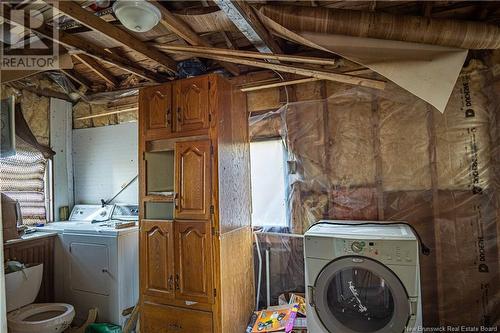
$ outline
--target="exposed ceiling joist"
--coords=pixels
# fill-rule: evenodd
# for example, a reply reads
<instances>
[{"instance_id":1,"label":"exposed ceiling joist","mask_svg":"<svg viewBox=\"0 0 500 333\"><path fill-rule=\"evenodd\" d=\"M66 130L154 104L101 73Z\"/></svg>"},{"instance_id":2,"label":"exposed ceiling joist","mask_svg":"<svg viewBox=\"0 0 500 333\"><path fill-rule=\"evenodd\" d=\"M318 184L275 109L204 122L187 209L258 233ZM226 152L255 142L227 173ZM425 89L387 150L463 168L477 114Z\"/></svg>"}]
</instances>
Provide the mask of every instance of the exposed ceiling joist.
<instances>
[{"instance_id":1,"label":"exposed ceiling joist","mask_svg":"<svg viewBox=\"0 0 500 333\"><path fill-rule=\"evenodd\" d=\"M137 75L143 78L156 82L166 81L164 77L156 73L143 68L137 65L133 62L104 50L99 46L91 42L74 35L69 34L59 30L55 32L50 27L45 24L43 24L36 28L25 26L25 18L18 15L10 15L10 10L7 6L3 6L3 14L4 18L18 25L23 26L27 29L47 39L57 43L65 47L70 50L75 49L80 52L84 53L97 59L118 67L124 70ZM26 18L28 23L30 19L29 16Z\"/></svg>"},{"instance_id":2,"label":"exposed ceiling joist","mask_svg":"<svg viewBox=\"0 0 500 333\"><path fill-rule=\"evenodd\" d=\"M224 56L192 51L193 52L186 52L194 56L217 60L237 63L248 66L264 68L276 71L304 76L317 78L332 81L367 87L378 89L385 89L386 82L384 81L339 73L328 72L328 71L300 67L295 65L286 65L251 59L247 59L240 57Z\"/></svg>"},{"instance_id":3,"label":"exposed ceiling joist","mask_svg":"<svg viewBox=\"0 0 500 333\"><path fill-rule=\"evenodd\" d=\"M260 52L267 53L283 53L279 45L261 22L250 5L244 1L228 0L214 0L221 10L225 12L230 19L245 36Z\"/></svg>"},{"instance_id":4,"label":"exposed ceiling joist","mask_svg":"<svg viewBox=\"0 0 500 333\"><path fill-rule=\"evenodd\" d=\"M165 50L185 52L191 52L195 51L209 54L234 56L239 57L245 57L275 61L292 62L304 64L310 64L332 66L337 66L337 60L333 58L324 58L282 54L266 53L262 53L249 51L233 50L212 47L188 46L165 44L157 44L156 47Z\"/></svg>"},{"instance_id":5,"label":"exposed ceiling joist","mask_svg":"<svg viewBox=\"0 0 500 333\"><path fill-rule=\"evenodd\" d=\"M118 84L116 77L106 69L99 64L95 59L85 54L75 54L72 56L85 65L96 74L106 82L111 88L115 88Z\"/></svg>"},{"instance_id":6,"label":"exposed ceiling joist","mask_svg":"<svg viewBox=\"0 0 500 333\"><path fill-rule=\"evenodd\" d=\"M176 65L175 61L163 53L148 45L127 32L111 24L96 16L92 13L83 8L78 4L72 1L66 1L46 0L44 1L52 5L65 15L94 30L99 32L118 43L135 51L165 67L174 74L176 70Z\"/></svg>"},{"instance_id":7,"label":"exposed ceiling joist","mask_svg":"<svg viewBox=\"0 0 500 333\"><path fill-rule=\"evenodd\" d=\"M202 38L194 31L185 22L178 18L174 15L160 3L156 1L150 1L161 11L162 17L161 24L191 45L198 46L213 46L208 42ZM240 73L239 69L236 65L229 63L220 63L224 68L234 75L239 75Z\"/></svg>"},{"instance_id":8,"label":"exposed ceiling joist","mask_svg":"<svg viewBox=\"0 0 500 333\"><path fill-rule=\"evenodd\" d=\"M63 73L71 79L76 82L82 86L87 90L91 90L92 84L88 79L84 77L76 71L72 69L61 69L62 74Z\"/></svg>"}]
</instances>

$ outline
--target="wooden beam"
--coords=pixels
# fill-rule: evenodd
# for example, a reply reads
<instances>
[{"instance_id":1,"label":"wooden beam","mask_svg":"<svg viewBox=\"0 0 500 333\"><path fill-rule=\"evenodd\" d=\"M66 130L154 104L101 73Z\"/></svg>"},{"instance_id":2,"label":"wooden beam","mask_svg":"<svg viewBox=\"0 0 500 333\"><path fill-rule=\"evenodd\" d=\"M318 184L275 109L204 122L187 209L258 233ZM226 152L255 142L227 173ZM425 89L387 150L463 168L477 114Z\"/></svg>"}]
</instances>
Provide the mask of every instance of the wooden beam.
<instances>
[{"instance_id":1,"label":"wooden beam","mask_svg":"<svg viewBox=\"0 0 500 333\"><path fill-rule=\"evenodd\" d=\"M244 92L256 91L266 89L275 88L277 87L293 85L305 83L318 81L322 81L322 79L311 77L313 78L305 78L286 81L270 82L272 83L266 82L253 82L251 86L244 86L239 89ZM360 70L354 70L350 71L342 72L342 74L348 74L352 75L365 74L372 71L368 69L362 69Z\"/></svg>"},{"instance_id":2,"label":"wooden beam","mask_svg":"<svg viewBox=\"0 0 500 333\"><path fill-rule=\"evenodd\" d=\"M38 35L64 46L68 49L75 49L82 53L84 53L97 59L118 67L124 70L135 74L143 78L156 82L159 82L167 80L163 76L139 66L133 62L109 52L106 51L101 47L91 42L74 35L69 34L59 30L54 33L53 29L45 24L43 24L37 28L29 27L25 27ZM10 10L7 6L3 6L3 17L12 22L19 25L24 26L25 22L25 18L14 15L10 15ZM27 19L29 23L29 15Z\"/></svg>"},{"instance_id":3,"label":"wooden beam","mask_svg":"<svg viewBox=\"0 0 500 333\"><path fill-rule=\"evenodd\" d=\"M213 45L206 41L202 38L188 25L183 21L174 15L166 8L160 3L156 1L150 1L161 11L162 17L161 24L176 35L184 40L188 43L195 46L204 46L209 47ZM224 68L234 75L239 75L240 73L239 67L231 63L220 63Z\"/></svg>"},{"instance_id":4,"label":"wooden beam","mask_svg":"<svg viewBox=\"0 0 500 333\"><path fill-rule=\"evenodd\" d=\"M85 54L72 54L76 59L85 65L92 71L100 77L112 88L116 87L119 84L115 76L106 69L101 66L95 59Z\"/></svg>"},{"instance_id":5,"label":"wooden beam","mask_svg":"<svg viewBox=\"0 0 500 333\"><path fill-rule=\"evenodd\" d=\"M310 78L306 78L294 80L278 82L249 87L239 89L243 92L248 92L261 90L275 88L285 86L293 85L311 82L319 81L323 80L321 79L312 77Z\"/></svg>"},{"instance_id":6,"label":"wooden beam","mask_svg":"<svg viewBox=\"0 0 500 333\"><path fill-rule=\"evenodd\" d=\"M127 32L111 24L96 16L91 12L83 8L78 4L72 1L45 0L45 2L52 5L65 15L96 31L101 33L118 43L131 49L136 52L140 53L146 57L155 61L162 66L164 66L174 74L176 70L176 65L175 61L163 53L148 45Z\"/></svg>"},{"instance_id":7,"label":"wooden beam","mask_svg":"<svg viewBox=\"0 0 500 333\"><path fill-rule=\"evenodd\" d=\"M61 69L62 74L63 73L71 79L79 84L88 90L91 90L92 84L89 80L76 71L72 69Z\"/></svg>"},{"instance_id":8,"label":"wooden beam","mask_svg":"<svg viewBox=\"0 0 500 333\"><path fill-rule=\"evenodd\" d=\"M264 68L277 71L322 79L355 85L363 86L378 89L385 89L386 82L374 79L365 78L361 77L338 73L334 73L325 71L286 65L266 62L257 60L246 59L239 57L224 56L208 54L199 52L189 52L194 56L217 60L237 63L248 66Z\"/></svg>"},{"instance_id":9,"label":"wooden beam","mask_svg":"<svg viewBox=\"0 0 500 333\"><path fill-rule=\"evenodd\" d=\"M214 0L221 10L225 12L228 17L245 36L260 52L267 53L283 53L280 47L262 23L250 5L246 1L226 0Z\"/></svg>"},{"instance_id":10,"label":"wooden beam","mask_svg":"<svg viewBox=\"0 0 500 333\"><path fill-rule=\"evenodd\" d=\"M338 64L336 59L321 58L302 56L282 54L267 53L263 53L248 51L232 50L219 48L187 46L165 44L161 44L156 46L161 49L171 51L198 52L202 53L226 56L246 57L250 58L271 60L289 62L303 63L321 65L327 65L332 66Z\"/></svg>"},{"instance_id":11,"label":"wooden beam","mask_svg":"<svg viewBox=\"0 0 500 333\"><path fill-rule=\"evenodd\" d=\"M137 104L135 105L128 105L117 107L108 108L109 111L78 117L73 120L84 120L89 119L106 116L118 114L128 112L137 112L138 110L138 106Z\"/></svg>"}]
</instances>

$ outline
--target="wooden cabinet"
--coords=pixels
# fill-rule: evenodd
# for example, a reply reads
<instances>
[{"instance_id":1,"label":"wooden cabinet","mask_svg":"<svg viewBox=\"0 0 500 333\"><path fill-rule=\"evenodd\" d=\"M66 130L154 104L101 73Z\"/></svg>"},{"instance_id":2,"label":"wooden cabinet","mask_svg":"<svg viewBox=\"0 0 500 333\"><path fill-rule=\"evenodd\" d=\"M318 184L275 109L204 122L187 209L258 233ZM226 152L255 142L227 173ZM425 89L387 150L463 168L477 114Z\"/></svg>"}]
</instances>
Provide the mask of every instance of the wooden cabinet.
<instances>
[{"instance_id":1,"label":"wooden cabinet","mask_svg":"<svg viewBox=\"0 0 500 333\"><path fill-rule=\"evenodd\" d=\"M175 144L176 177L177 201L175 209L175 219L196 219L203 220L209 219L210 215L210 189L211 183L210 178L210 143L207 139L200 141L196 141L180 142Z\"/></svg>"},{"instance_id":2,"label":"wooden cabinet","mask_svg":"<svg viewBox=\"0 0 500 333\"><path fill-rule=\"evenodd\" d=\"M153 88L141 90L139 126L140 135L139 156L143 156L139 169L140 189L140 266L141 290L140 301L141 333L194 333L230 333L243 332L254 309L252 238L250 223L251 207L250 197L248 132L245 96L221 76L208 75L172 82ZM168 87L172 88L172 125L163 119L168 119ZM155 91L165 96L152 103L151 98Z\"/></svg>"},{"instance_id":3,"label":"wooden cabinet","mask_svg":"<svg viewBox=\"0 0 500 333\"><path fill-rule=\"evenodd\" d=\"M173 225L173 221L153 221L143 220L140 229L140 239L141 245L140 249L141 293L154 297L170 299L174 297L175 293L174 274L174 248Z\"/></svg>"},{"instance_id":4,"label":"wooden cabinet","mask_svg":"<svg viewBox=\"0 0 500 333\"><path fill-rule=\"evenodd\" d=\"M211 230L209 221L192 221L184 222L176 221L175 228L175 242L176 254L175 259L176 281L176 298L181 300L198 302L203 303L213 303L212 272Z\"/></svg>"},{"instance_id":5,"label":"wooden cabinet","mask_svg":"<svg viewBox=\"0 0 500 333\"><path fill-rule=\"evenodd\" d=\"M159 86L149 87L141 90L139 100L139 112L142 118L143 132L145 136L162 136L169 135L172 131L173 126L172 115L172 84L166 84Z\"/></svg>"},{"instance_id":6,"label":"wooden cabinet","mask_svg":"<svg viewBox=\"0 0 500 333\"><path fill-rule=\"evenodd\" d=\"M191 131L208 128L210 119L209 110L209 76L203 76L177 81L174 86L175 93L174 100L174 109L176 113L175 122L175 128L176 132Z\"/></svg>"},{"instance_id":7,"label":"wooden cabinet","mask_svg":"<svg viewBox=\"0 0 500 333\"><path fill-rule=\"evenodd\" d=\"M154 300L159 303L174 299L188 302L213 303L212 264L211 230L209 221L158 221L142 220L140 232L141 293L148 296L150 300Z\"/></svg>"}]
</instances>

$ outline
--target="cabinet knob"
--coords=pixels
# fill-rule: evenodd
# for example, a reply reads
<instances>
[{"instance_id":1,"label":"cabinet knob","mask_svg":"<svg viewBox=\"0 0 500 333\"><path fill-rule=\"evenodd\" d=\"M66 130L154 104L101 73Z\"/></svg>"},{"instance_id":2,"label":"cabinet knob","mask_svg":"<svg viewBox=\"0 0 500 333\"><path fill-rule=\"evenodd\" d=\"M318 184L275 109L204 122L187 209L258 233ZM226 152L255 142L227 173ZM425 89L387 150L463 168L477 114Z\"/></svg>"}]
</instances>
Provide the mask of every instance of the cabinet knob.
<instances>
[{"instance_id":1,"label":"cabinet knob","mask_svg":"<svg viewBox=\"0 0 500 333\"><path fill-rule=\"evenodd\" d=\"M176 274L175 279L175 290L180 290L179 283L179 276L180 275Z\"/></svg>"},{"instance_id":2,"label":"cabinet knob","mask_svg":"<svg viewBox=\"0 0 500 333\"><path fill-rule=\"evenodd\" d=\"M174 280L172 275L170 275L168 281L168 289L170 290L174 290Z\"/></svg>"}]
</instances>

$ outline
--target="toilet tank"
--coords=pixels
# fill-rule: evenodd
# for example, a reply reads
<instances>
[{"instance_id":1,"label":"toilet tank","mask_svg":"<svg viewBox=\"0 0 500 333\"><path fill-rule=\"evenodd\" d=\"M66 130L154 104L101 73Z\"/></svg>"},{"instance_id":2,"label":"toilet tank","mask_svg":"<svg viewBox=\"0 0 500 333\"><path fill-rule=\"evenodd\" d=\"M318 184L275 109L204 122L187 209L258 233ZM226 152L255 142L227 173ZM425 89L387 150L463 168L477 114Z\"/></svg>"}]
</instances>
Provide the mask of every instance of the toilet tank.
<instances>
[{"instance_id":1,"label":"toilet tank","mask_svg":"<svg viewBox=\"0 0 500 333\"><path fill-rule=\"evenodd\" d=\"M39 264L34 266L29 267L22 270L6 274L5 279L6 298L7 306L7 312L15 310L29 304L33 303L37 296L41 285L43 274L43 264Z\"/></svg>"}]
</instances>

